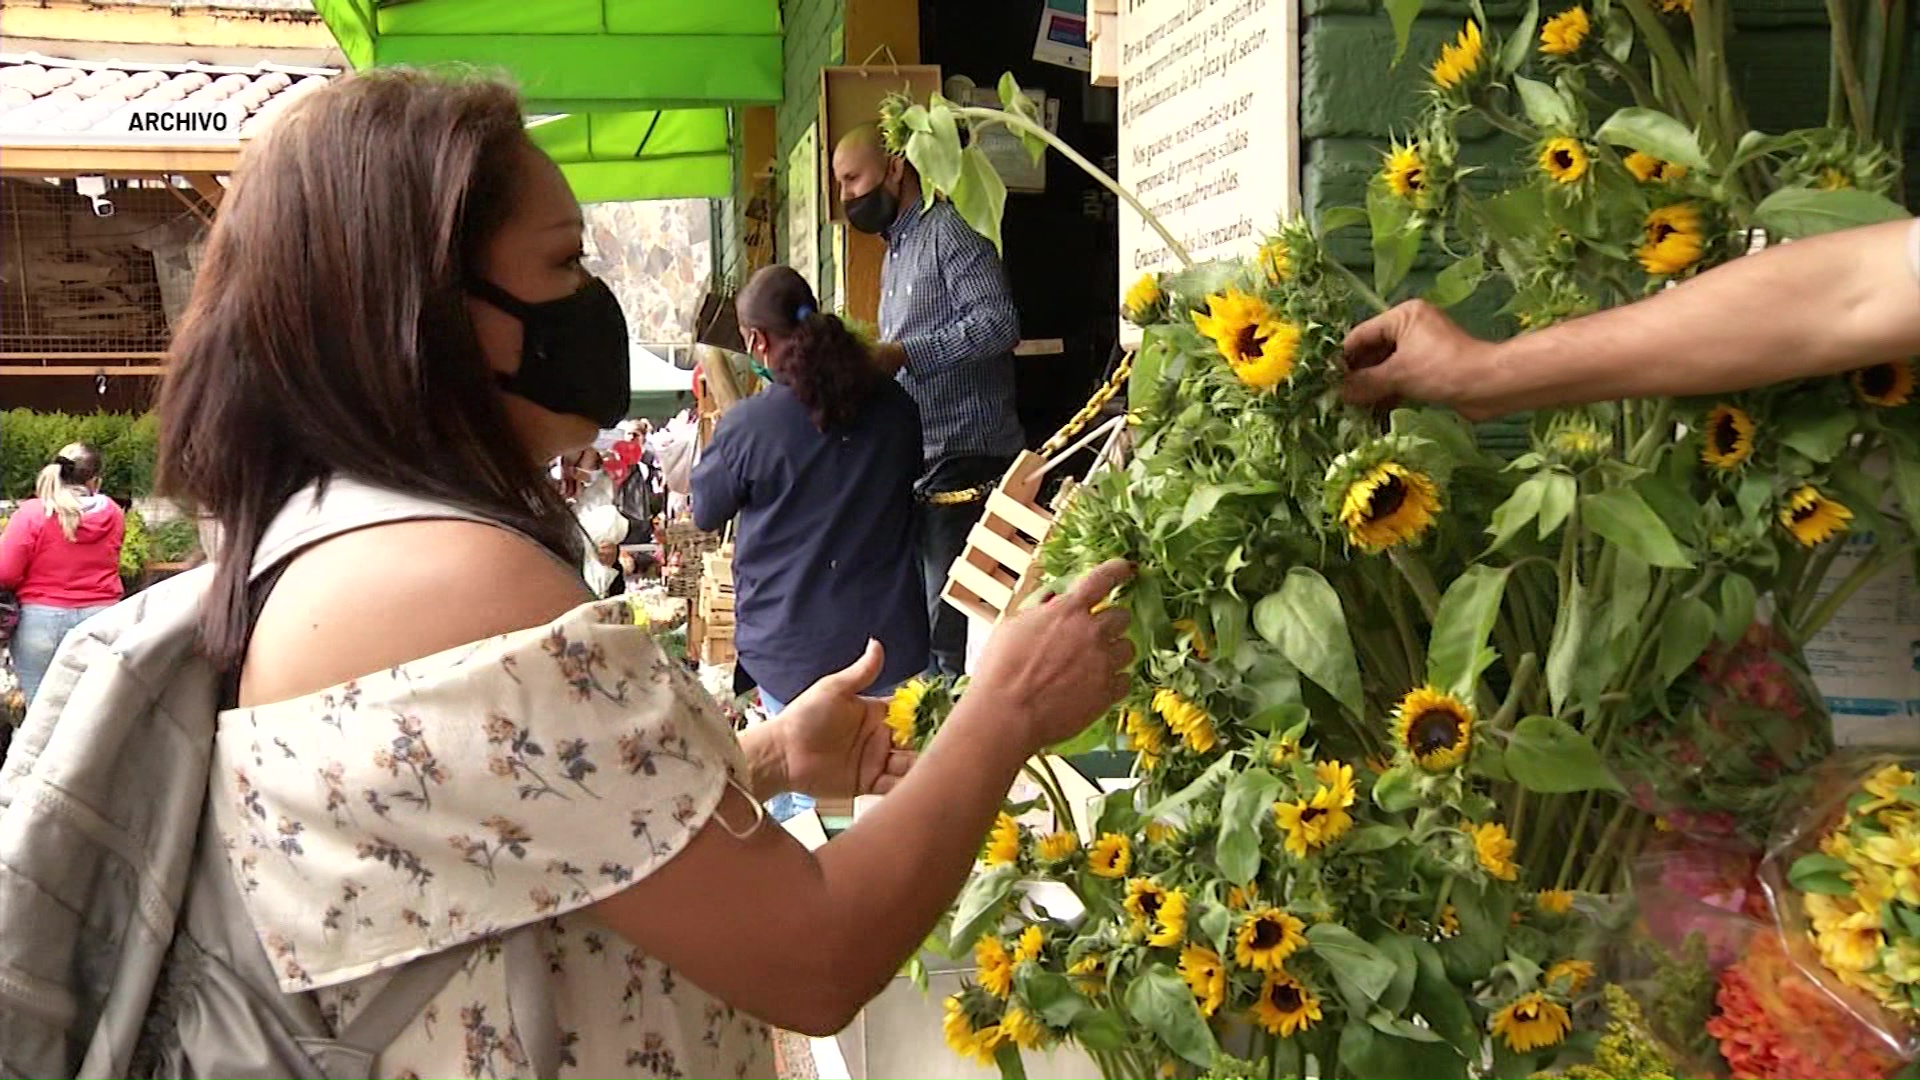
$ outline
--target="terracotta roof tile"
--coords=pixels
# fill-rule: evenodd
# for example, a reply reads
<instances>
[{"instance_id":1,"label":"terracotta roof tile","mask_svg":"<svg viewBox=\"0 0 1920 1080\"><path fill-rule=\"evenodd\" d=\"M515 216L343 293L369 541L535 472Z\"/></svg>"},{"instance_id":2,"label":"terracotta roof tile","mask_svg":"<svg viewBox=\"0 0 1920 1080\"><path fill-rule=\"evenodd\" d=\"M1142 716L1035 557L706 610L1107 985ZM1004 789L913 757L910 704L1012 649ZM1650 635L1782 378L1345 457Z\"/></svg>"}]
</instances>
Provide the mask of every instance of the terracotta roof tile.
<instances>
[{"instance_id":1,"label":"terracotta roof tile","mask_svg":"<svg viewBox=\"0 0 1920 1080\"><path fill-rule=\"evenodd\" d=\"M222 102L238 106L244 117L237 137L250 137L294 100L322 86L338 72L331 69L291 67L267 63L246 68L197 64L161 64L79 61L28 54L0 54L0 140L93 141L115 138L113 119L129 107Z\"/></svg>"}]
</instances>

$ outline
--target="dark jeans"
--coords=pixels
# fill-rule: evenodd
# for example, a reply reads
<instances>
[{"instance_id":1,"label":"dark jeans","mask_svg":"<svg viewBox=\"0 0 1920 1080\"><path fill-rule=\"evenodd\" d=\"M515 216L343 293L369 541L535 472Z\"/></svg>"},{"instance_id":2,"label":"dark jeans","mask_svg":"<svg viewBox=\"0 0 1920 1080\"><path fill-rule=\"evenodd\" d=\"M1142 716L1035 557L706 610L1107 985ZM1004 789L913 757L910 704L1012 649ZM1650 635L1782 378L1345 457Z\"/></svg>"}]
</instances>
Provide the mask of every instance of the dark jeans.
<instances>
[{"instance_id":1,"label":"dark jeans","mask_svg":"<svg viewBox=\"0 0 1920 1080\"><path fill-rule=\"evenodd\" d=\"M953 506L919 505L919 542L929 609L930 651L929 676L964 674L969 617L940 598L953 564L964 550L968 534L984 512L985 499ZM990 458L968 458L946 462L929 473L919 486L922 494L961 490L978 484L995 485L1005 473L1010 461Z\"/></svg>"}]
</instances>

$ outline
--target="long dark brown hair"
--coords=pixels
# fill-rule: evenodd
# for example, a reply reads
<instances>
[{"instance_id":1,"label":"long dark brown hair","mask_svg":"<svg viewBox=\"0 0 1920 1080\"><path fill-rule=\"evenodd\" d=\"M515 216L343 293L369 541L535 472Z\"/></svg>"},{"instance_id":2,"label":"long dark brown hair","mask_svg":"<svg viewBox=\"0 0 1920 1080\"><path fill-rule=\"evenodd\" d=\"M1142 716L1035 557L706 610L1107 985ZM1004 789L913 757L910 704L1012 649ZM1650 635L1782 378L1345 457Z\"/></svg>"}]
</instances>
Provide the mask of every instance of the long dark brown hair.
<instances>
[{"instance_id":1,"label":"long dark brown hair","mask_svg":"<svg viewBox=\"0 0 1920 1080\"><path fill-rule=\"evenodd\" d=\"M250 556L283 503L310 484L341 476L470 508L532 537L572 563L579 560L578 532L563 503L514 436L468 314L461 282L478 271L482 247L509 215L525 140L519 103L511 87L479 77L388 70L347 77L302 99L246 150L220 209L171 358L160 402L159 489L217 520L222 554L203 620L204 648L226 670L245 660Z\"/></svg>"},{"instance_id":2,"label":"long dark brown hair","mask_svg":"<svg viewBox=\"0 0 1920 1080\"><path fill-rule=\"evenodd\" d=\"M736 310L741 329L753 329L786 342L780 374L822 432L842 429L854 423L885 377L864 344L833 313L820 311L811 287L799 273L785 265L771 265L756 272L735 298Z\"/></svg>"}]
</instances>

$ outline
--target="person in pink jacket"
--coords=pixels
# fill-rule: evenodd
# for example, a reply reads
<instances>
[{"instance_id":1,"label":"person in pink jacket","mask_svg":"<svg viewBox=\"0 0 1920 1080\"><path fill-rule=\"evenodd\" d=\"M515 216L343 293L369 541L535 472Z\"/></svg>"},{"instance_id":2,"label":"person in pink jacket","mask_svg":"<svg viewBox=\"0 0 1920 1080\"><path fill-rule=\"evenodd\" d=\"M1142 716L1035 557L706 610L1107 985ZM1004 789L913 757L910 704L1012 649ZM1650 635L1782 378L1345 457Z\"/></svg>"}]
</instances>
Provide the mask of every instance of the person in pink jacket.
<instances>
[{"instance_id":1,"label":"person in pink jacket","mask_svg":"<svg viewBox=\"0 0 1920 1080\"><path fill-rule=\"evenodd\" d=\"M99 453L81 443L70 444L39 473L35 497L27 500L13 514L0 538L0 588L16 593L21 614L11 642L12 655L26 701L30 706L62 640L71 629L124 597L118 563L126 527L123 511L115 502L99 493L101 465Z\"/></svg>"}]
</instances>

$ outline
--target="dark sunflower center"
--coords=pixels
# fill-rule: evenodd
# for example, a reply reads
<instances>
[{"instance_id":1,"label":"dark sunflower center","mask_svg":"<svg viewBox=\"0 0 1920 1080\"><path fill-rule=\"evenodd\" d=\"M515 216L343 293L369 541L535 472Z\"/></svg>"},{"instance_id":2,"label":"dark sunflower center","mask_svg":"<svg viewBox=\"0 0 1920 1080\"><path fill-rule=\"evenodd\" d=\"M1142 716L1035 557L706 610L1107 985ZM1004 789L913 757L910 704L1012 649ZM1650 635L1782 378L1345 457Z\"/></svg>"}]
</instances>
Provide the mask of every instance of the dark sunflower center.
<instances>
[{"instance_id":1,"label":"dark sunflower center","mask_svg":"<svg viewBox=\"0 0 1920 1080\"><path fill-rule=\"evenodd\" d=\"M1288 983L1274 983L1268 991L1268 1000L1273 1007L1282 1012L1292 1012L1298 1010L1303 1002L1300 989Z\"/></svg>"},{"instance_id":2,"label":"dark sunflower center","mask_svg":"<svg viewBox=\"0 0 1920 1080\"><path fill-rule=\"evenodd\" d=\"M1424 171L1422 167L1417 166L1407 170L1404 176L1404 181L1408 189L1415 192L1423 190L1424 185Z\"/></svg>"},{"instance_id":3,"label":"dark sunflower center","mask_svg":"<svg viewBox=\"0 0 1920 1080\"><path fill-rule=\"evenodd\" d=\"M1723 455L1732 454L1738 447L1738 429L1733 415L1722 415L1714 426L1713 433L1716 451Z\"/></svg>"},{"instance_id":4,"label":"dark sunflower center","mask_svg":"<svg viewBox=\"0 0 1920 1080\"><path fill-rule=\"evenodd\" d=\"M1884 397L1890 395L1895 388L1896 380L1894 364L1882 364L1867 369L1860 374L1860 386L1866 394L1873 397Z\"/></svg>"},{"instance_id":5,"label":"dark sunflower center","mask_svg":"<svg viewBox=\"0 0 1920 1080\"><path fill-rule=\"evenodd\" d=\"M1149 920L1155 919L1162 902L1160 895L1156 893L1145 893L1140 897L1140 908L1145 918Z\"/></svg>"},{"instance_id":6,"label":"dark sunflower center","mask_svg":"<svg viewBox=\"0 0 1920 1080\"><path fill-rule=\"evenodd\" d=\"M1390 475L1372 491L1368 505L1368 516L1370 520L1378 520L1386 518L1397 512L1404 504L1410 492L1403 479L1398 476Z\"/></svg>"},{"instance_id":7,"label":"dark sunflower center","mask_svg":"<svg viewBox=\"0 0 1920 1080\"><path fill-rule=\"evenodd\" d=\"M1460 731L1457 718L1449 711L1435 710L1421 714L1409 725L1408 738L1411 750L1420 756L1452 749L1458 744Z\"/></svg>"},{"instance_id":8,"label":"dark sunflower center","mask_svg":"<svg viewBox=\"0 0 1920 1080\"><path fill-rule=\"evenodd\" d=\"M1571 169L1575 163L1571 152L1565 149L1557 149L1552 152L1551 159L1555 168L1562 171Z\"/></svg>"},{"instance_id":9,"label":"dark sunflower center","mask_svg":"<svg viewBox=\"0 0 1920 1080\"><path fill-rule=\"evenodd\" d=\"M1805 522L1812 518L1818 510L1820 505L1819 501L1815 500L1802 507L1797 507L1793 509L1791 514L1793 523L1797 525Z\"/></svg>"},{"instance_id":10,"label":"dark sunflower center","mask_svg":"<svg viewBox=\"0 0 1920 1080\"><path fill-rule=\"evenodd\" d=\"M1660 222L1650 226L1648 231L1649 239L1656 245L1662 243L1678 231L1674 226L1664 222Z\"/></svg>"},{"instance_id":11,"label":"dark sunflower center","mask_svg":"<svg viewBox=\"0 0 1920 1080\"><path fill-rule=\"evenodd\" d=\"M1515 1008L1515 1018L1523 1022L1532 1022L1538 1018L1538 1006L1533 1003L1526 1003Z\"/></svg>"},{"instance_id":12,"label":"dark sunflower center","mask_svg":"<svg viewBox=\"0 0 1920 1080\"><path fill-rule=\"evenodd\" d=\"M1259 334L1256 325L1250 324L1241 329L1236 338L1236 349L1242 357L1251 357L1261 355L1267 336Z\"/></svg>"},{"instance_id":13,"label":"dark sunflower center","mask_svg":"<svg viewBox=\"0 0 1920 1080\"><path fill-rule=\"evenodd\" d=\"M1656 162L1649 171L1649 178L1655 180L1664 180L1667 166L1665 162Z\"/></svg>"},{"instance_id":14,"label":"dark sunflower center","mask_svg":"<svg viewBox=\"0 0 1920 1080\"><path fill-rule=\"evenodd\" d=\"M1253 947L1257 949L1271 949L1281 944L1285 938L1284 930L1276 921L1269 919L1261 919L1255 923L1252 941Z\"/></svg>"}]
</instances>

